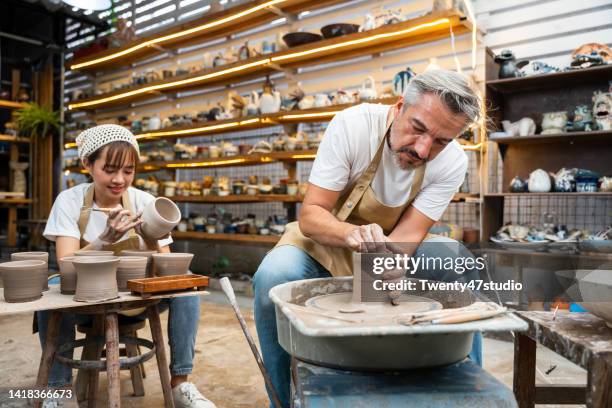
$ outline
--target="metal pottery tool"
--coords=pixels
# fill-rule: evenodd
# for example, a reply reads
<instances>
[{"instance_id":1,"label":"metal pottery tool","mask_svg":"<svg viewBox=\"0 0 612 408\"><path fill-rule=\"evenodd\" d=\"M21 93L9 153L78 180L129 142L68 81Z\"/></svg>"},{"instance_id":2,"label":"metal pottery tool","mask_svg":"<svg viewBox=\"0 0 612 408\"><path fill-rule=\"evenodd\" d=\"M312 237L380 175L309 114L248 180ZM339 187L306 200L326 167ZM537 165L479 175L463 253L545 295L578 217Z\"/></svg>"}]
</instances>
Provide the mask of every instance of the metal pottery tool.
<instances>
[{"instance_id":1,"label":"metal pottery tool","mask_svg":"<svg viewBox=\"0 0 612 408\"><path fill-rule=\"evenodd\" d=\"M283 408L275 388L267 371L263 363L263 360L255 343L248 330L248 328L238 306L233 288L230 281L226 276L220 280L221 287L233 308L240 325L255 358L269 390L275 407Z\"/></svg>"}]
</instances>

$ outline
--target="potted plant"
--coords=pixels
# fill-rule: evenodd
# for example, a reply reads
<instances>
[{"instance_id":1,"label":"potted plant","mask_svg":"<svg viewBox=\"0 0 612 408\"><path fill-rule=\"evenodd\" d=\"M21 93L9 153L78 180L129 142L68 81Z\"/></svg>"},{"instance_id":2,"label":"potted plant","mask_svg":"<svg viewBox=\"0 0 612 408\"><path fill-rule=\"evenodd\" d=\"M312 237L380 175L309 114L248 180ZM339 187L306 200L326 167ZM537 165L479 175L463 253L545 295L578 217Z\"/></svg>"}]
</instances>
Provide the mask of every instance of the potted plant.
<instances>
[{"instance_id":1,"label":"potted plant","mask_svg":"<svg viewBox=\"0 0 612 408\"><path fill-rule=\"evenodd\" d=\"M50 133L55 133L59 130L60 124L59 111L52 111L36 103L27 103L25 107L17 111L17 123L19 131L24 135L35 137L39 136L44 137Z\"/></svg>"}]
</instances>

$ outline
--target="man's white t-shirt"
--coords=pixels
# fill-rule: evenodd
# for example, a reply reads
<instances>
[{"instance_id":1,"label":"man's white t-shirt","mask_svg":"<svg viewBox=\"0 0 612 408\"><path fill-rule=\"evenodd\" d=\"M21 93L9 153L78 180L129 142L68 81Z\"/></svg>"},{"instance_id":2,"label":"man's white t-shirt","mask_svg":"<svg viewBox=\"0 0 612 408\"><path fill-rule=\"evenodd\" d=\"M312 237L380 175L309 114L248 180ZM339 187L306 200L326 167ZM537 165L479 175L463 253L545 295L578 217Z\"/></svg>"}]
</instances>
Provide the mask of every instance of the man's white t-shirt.
<instances>
[{"instance_id":1,"label":"man's white t-shirt","mask_svg":"<svg viewBox=\"0 0 612 408\"><path fill-rule=\"evenodd\" d=\"M386 129L387 116L390 106L364 103L347 109L337 114L329 124L319 148L309 178L309 182L319 187L334 191L348 191L367 168L374 156ZM427 163L422 186L412 205L435 222L440 219L452 198L463 182L468 167L468 158L458 142L452 141L433 159ZM396 207L404 204L408 199L415 170L402 170L394 160L392 151L385 142L382 159L371 185L377 200L388 207Z\"/></svg>"},{"instance_id":2,"label":"man's white t-shirt","mask_svg":"<svg viewBox=\"0 0 612 408\"><path fill-rule=\"evenodd\" d=\"M49 216L43 236L51 241L55 241L58 236L66 236L81 239L78 225L78 221L83 204L85 194L91 183L83 183L64 191L59 194L54 203ZM91 211L89 220L84 234L84 238L87 242L91 242L101 235L106 227L108 216L104 213L95 211ZM155 197L149 193L129 186L128 193L133 207L133 211L138 212L155 199ZM173 242L172 237L167 239L158 241L161 248ZM147 248L139 235L141 249ZM128 238L127 232L120 241ZM98 208L97 204L94 202L93 207Z\"/></svg>"}]
</instances>

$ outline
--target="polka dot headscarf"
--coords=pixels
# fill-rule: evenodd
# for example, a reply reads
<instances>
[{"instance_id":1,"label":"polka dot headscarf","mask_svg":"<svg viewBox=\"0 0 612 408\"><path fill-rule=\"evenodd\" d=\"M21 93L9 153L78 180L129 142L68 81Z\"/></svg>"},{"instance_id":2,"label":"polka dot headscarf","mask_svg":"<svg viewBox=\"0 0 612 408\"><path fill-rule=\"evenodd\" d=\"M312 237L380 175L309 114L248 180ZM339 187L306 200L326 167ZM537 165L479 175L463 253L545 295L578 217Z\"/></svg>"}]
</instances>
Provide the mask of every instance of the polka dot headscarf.
<instances>
[{"instance_id":1,"label":"polka dot headscarf","mask_svg":"<svg viewBox=\"0 0 612 408\"><path fill-rule=\"evenodd\" d=\"M93 127L80 133L76 140L79 158L83 159L87 157L92 153L102 147L110 143L118 141L122 141L130 143L135 149L139 156L139 147L135 136L128 130L122 126L113 124L105 124Z\"/></svg>"}]
</instances>

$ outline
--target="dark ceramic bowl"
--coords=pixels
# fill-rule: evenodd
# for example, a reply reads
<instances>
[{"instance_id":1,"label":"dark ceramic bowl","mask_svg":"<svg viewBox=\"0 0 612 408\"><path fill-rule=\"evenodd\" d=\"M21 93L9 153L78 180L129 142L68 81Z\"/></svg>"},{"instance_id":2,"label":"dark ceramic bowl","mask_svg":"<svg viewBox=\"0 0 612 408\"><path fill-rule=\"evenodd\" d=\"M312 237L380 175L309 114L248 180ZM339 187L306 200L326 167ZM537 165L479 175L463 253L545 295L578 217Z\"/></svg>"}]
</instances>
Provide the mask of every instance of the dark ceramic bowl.
<instances>
[{"instance_id":1,"label":"dark ceramic bowl","mask_svg":"<svg viewBox=\"0 0 612 408\"><path fill-rule=\"evenodd\" d=\"M360 26L356 24L340 23L333 24L327 25L321 28L321 31L324 37L327 39L341 36L358 32Z\"/></svg>"},{"instance_id":2,"label":"dark ceramic bowl","mask_svg":"<svg viewBox=\"0 0 612 408\"><path fill-rule=\"evenodd\" d=\"M293 33L289 33L284 35L283 40L288 47L294 47L314 42L322 40L323 38L321 35L313 33L307 32L297 32Z\"/></svg>"}]
</instances>

